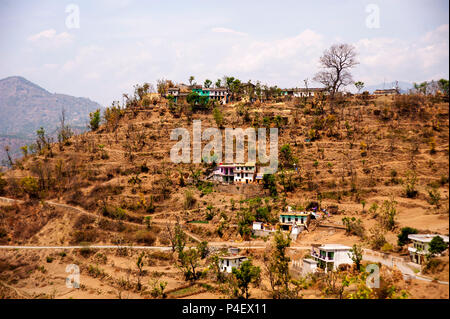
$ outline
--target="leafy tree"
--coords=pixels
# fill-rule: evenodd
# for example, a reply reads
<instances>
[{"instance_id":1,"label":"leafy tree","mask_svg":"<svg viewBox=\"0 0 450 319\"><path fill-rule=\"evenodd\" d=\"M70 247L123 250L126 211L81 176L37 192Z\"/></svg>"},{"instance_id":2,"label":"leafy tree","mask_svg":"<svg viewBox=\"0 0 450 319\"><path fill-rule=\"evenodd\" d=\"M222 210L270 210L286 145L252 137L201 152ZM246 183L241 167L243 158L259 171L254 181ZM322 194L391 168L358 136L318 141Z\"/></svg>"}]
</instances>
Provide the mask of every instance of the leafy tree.
<instances>
[{"instance_id":1,"label":"leafy tree","mask_svg":"<svg viewBox=\"0 0 450 319\"><path fill-rule=\"evenodd\" d=\"M445 94L448 96L449 94L449 80L444 79L440 79L438 82L439 89Z\"/></svg>"},{"instance_id":2,"label":"leafy tree","mask_svg":"<svg viewBox=\"0 0 450 319\"><path fill-rule=\"evenodd\" d=\"M189 80L190 85L192 85L195 79L195 77L194 76L190 76L188 82Z\"/></svg>"},{"instance_id":3,"label":"leafy tree","mask_svg":"<svg viewBox=\"0 0 450 319\"><path fill-rule=\"evenodd\" d=\"M252 231L250 226L255 219L255 218L252 213L248 210L244 209L237 213L238 223L238 231L241 236L246 239L250 237Z\"/></svg>"},{"instance_id":4,"label":"leafy tree","mask_svg":"<svg viewBox=\"0 0 450 319\"><path fill-rule=\"evenodd\" d=\"M25 193L29 195L29 196L33 198L37 198L39 195L39 185L37 179L33 177L25 177L20 180L20 185Z\"/></svg>"},{"instance_id":5,"label":"leafy tree","mask_svg":"<svg viewBox=\"0 0 450 319\"><path fill-rule=\"evenodd\" d=\"M294 157L293 153L289 144L285 144L281 147L280 152L280 159L283 166L284 167L291 167L296 163L298 162L297 158Z\"/></svg>"},{"instance_id":6,"label":"leafy tree","mask_svg":"<svg viewBox=\"0 0 450 319\"><path fill-rule=\"evenodd\" d=\"M408 227L403 227L400 232L400 234L396 237L398 238L397 245L401 247L402 247L410 242L409 238L408 240L408 235L413 234L417 234L418 232L418 230L414 228Z\"/></svg>"},{"instance_id":7,"label":"leafy tree","mask_svg":"<svg viewBox=\"0 0 450 319\"><path fill-rule=\"evenodd\" d=\"M360 81L355 82L354 84L358 91L359 94L360 92L364 87L365 86L364 82Z\"/></svg>"},{"instance_id":8,"label":"leafy tree","mask_svg":"<svg viewBox=\"0 0 450 319\"><path fill-rule=\"evenodd\" d=\"M441 253L447 249L448 245L443 239L441 236L435 236L431 241L429 245L429 251L432 255L436 255Z\"/></svg>"},{"instance_id":9,"label":"leafy tree","mask_svg":"<svg viewBox=\"0 0 450 319\"><path fill-rule=\"evenodd\" d=\"M277 196L277 191L275 179L274 175L270 174L264 174L263 177L263 188L265 189L269 189L270 193L270 196L275 197Z\"/></svg>"},{"instance_id":10,"label":"leafy tree","mask_svg":"<svg viewBox=\"0 0 450 319\"><path fill-rule=\"evenodd\" d=\"M290 299L298 297L298 293L301 288L298 282L292 279L289 268L290 257L287 254L287 249L290 245L291 239L280 231L277 231L274 237L272 246L269 255L264 253L264 259L265 271L268 277L272 291L272 297L276 299Z\"/></svg>"},{"instance_id":11,"label":"leafy tree","mask_svg":"<svg viewBox=\"0 0 450 319\"><path fill-rule=\"evenodd\" d=\"M138 268L138 275L137 290L141 290L142 286L141 281L141 276L142 276L144 272L143 269L144 263L143 258L145 255L145 253L143 251L138 257L136 264Z\"/></svg>"},{"instance_id":12,"label":"leafy tree","mask_svg":"<svg viewBox=\"0 0 450 319\"><path fill-rule=\"evenodd\" d=\"M208 79L206 79L204 83L205 88L210 88L211 84L212 86L212 81Z\"/></svg>"},{"instance_id":13,"label":"leafy tree","mask_svg":"<svg viewBox=\"0 0 450 319\"><path fill-rule=\"evenodd\" d=\"M183 271L186 280L194 281L200 278L201 274L198 270L200 257L200 254L198 250L194 248L190 248L181 252L179 256L179 260L181 264L180 266Z\"/></svg>"},{"instance_id":14,"label":"leafy tree","mask_svg":"<svg viewBox=\"0 0 450 319\"><path fill-rule=\"evenodd\" d=\"M209 265L209 268L215 276L217 281L217 282L221 283L225 282L225 275L221 268L220 261L220 259L218 255L215 255L211 257Z\"/></svg>"},{"instance_id":15,"label":"leafy tree","mask_svg":"<svg viewBox=\"0 0 450 319\"><path fill-rule=\"evenodd\" d=\"M363 252L362 247L355 244L354 244L349 254L350 257L354 263L358 271L360 271L362 258L363 258Z\"/></svg>"},{"instance_id":16,"label":"leafy tree","mask_svg":"<svg viewBox=\"0 0 450 319\"><path fill-rule=\"evenodd\" d=\"M247 260L241 263L239 268L232 268L232 274L237 283L238 290L235 290L235 294L237 298L243 298L248 299L250 295L249 292L249 287L251 283L258 283L260 279L260 268L252 264L251 260Z\"/></svg>"},{"instance_id":17,"label":"leafy tree","mask_svg":"<svg viewBox=\"0 0 450 319\"><path fill-rule=\"evenodd\" d=\"M219 128L222 128L223 126L223 114L218 107L215 107L213 110L213 116L215 121Z\"/></svg>"},{"instance_id":18,"label":"leafy tree","mask_svg":"<svg viewBox=\"0 0 450 319\"><path fill-rule=\"evenodd\" d=\"M197 244L197 249L200 255L200 258L203 259L207 257L209 251L208 248L208 243L207 241L203 241Z\"/></svg>"},{"instance_id":19,"label":"leafy tree","mask_svg":"<svg viewBox=\"0 0 450 319\"><path fill-rule=\"evenodd\" d=\"M215 83L216 88L220 88L221 86L221 79L217 79L217 81Z\"/></svg>"},{"instance_id":20,"label":"leafy tree","mask_svg":"<svg viewBox=\"0 0 450 319\"><path fill-rule=\"evenodd\" d=\"M182 229L180 224L177 224L175 227L175 250L180 254L182 253L186 244L187 237L183 230Z\"/></svg>"},{"instance_id":21,"label":"leafy tree","mask_svg":"<svg viewBox=\"0 0 450 319\"><path fill-rule=\"evenodd\" d=\"M89 115L90 119L89 126L92 131L96 131L99 127L100 123L100 109L98 109L94 112L91 112Z\"/></svg>"},{"instance_id":22,"label":"leafy tree","mask_svg":"<svg viewBox=\"0 0 450 319\"><path fill-rule=\"evenodd\" d=\"M392 198L389 200L385 200L381 208L382 212L381 216L381 223L384 228L389 231L394 229L396 224L395 218L397 214L396 206L397 202Z\"/></svg>"}]
</instances>

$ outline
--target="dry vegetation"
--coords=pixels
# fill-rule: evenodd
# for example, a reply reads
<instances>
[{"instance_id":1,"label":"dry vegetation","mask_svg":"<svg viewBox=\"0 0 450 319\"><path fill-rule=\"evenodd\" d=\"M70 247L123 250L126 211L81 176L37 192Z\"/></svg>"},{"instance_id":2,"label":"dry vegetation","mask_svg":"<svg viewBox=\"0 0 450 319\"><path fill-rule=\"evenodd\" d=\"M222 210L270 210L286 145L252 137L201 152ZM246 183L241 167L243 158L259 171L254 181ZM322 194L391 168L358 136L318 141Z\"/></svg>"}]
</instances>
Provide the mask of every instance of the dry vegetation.
<instances>
[{"instance_id":1,"label":"dry vegetation","mask_svg":"<svg viewBox=\"0 0 450 319\"><path fill-rule=\"evenodd\" d=\"M448 234L449 105L438 98L415 95L403 95L396 97L385 96L374 99L350 97L338 97L334 113L330 112L328 102L320 98L283 100L251 104L240 102L219 107L222 117L208 110L192 110L189 105L177 105L163 102L143 104L143 97L134 108L121 108L116 104L106 111L104 123L95 131L71 137L56 144L42 144L40 152L28 155L15 163L14 169L5 172L0 178L0 196L24 200L19 204L0 205L0 243L8 245L132 244L136 245L171 246L170 231L178 220L187 234L187 246L196 245L196 238L210 242L252 240L256 243L264 243L262 239L249 237L248 224L255 218L273 221L288 204L304 210L311 202L317 202L322 208L337 206L337 210L325 223L343 227L343 218L348 217L347 229L317 227L314 231L302 233L292 246L306 246L312 243L354 243L399 255L405 254L405 250L397 247L397 235L402 227L413 227L420 230ZM193 296L218 298L229 293L207 274L188 286L177 264L177 254L170 252L146 251L142 258L142 267L136 266L141 251L124 249L52 251L0 250L0 297L91 298L152 298L164 296L158 292L159 283L167 282L165 297L179 298ZM277 196L270 196L270 192L262 187L249 195L241 188L228 192L219 191L218 187L203 179L213 171L210 164L174 164L170 162L170 148L175 142L169 140L171 129L179 127L192 128L192 119L202 119L202 129L215 126L218 120L223 127L279 127L280 167L275 179ZM405 282L389 273L385 276L401 290L409 290L409 297L448 297L448 288L435 283ZM65 267L70 263L81 265L82 287L74 292L64 287ZM316 298L324 295L323 281L302 283L303 298ZM251 297L270 297L268 279L262 274L261 286L251 289ZM448 255L440 264L428 270L435 277L448 267ZM263 267L262 251L247 251L254 256L254 264ZM199 269L207 269L209 259L199 259ZM424 288L432 293L424 295ZM293 170L293 162L299 170Z\"/></svg>"}]
</instances>

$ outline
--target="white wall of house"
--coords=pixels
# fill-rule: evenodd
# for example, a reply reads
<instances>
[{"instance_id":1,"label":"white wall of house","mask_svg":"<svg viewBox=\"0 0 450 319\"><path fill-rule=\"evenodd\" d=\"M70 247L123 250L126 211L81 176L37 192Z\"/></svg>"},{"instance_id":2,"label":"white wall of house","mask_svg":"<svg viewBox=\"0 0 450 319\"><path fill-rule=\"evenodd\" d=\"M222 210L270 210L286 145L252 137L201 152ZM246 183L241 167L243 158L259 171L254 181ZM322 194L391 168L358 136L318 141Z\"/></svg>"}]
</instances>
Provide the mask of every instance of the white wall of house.
<instances>
[{"instance_id":1,"label":"white wall of house","mask_svg":"<svg viewBox=\"0 0 450 319\"><path fill-rule=\"evenodd\" d=\"M224 272L231 273L233 267L238 268L239 268L243 261L247 259L245 258L236 258L232 259L220 259L219 263L221 271Z\"/></svg>"},{"instance_id":2,"label":"white wall of house","mask_svg":"<svg viewBox=\"0 0 450 319\"><path fill-rule=\"evenodd\" d=\"M264 223L260 222L253 222L253 230L262 230L262 224Z\"/></svg>"}]
</instances>

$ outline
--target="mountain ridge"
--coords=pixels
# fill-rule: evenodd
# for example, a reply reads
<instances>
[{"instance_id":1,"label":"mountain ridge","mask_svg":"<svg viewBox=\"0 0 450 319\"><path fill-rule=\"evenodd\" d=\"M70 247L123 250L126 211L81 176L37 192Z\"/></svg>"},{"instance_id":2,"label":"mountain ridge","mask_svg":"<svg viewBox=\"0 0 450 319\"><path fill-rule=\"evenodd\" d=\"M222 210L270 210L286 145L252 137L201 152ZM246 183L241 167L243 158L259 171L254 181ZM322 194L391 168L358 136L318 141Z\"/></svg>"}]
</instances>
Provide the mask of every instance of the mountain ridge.
<instances>
[{"instance_id":1,"label":"mountain ridge","mask_svg":"<svg viewBox=\"0 0 450 319\"><path fill-rule=\"evenodd\" d=\"M66 114L66 123L78 131L83 131L86 127L90 112L102 107L100 104L85 97L76 97L62 93L52 93L37 84L34 83L21 76L15 75L0 79L0 158L3 158L4 146L10 146L11 152L15 157L19 155L19 147L29 143L34 139L36 132L40 127L44 127L45 131L51 134L55 132L58 125L62 109Z\"/></svg>"}]
</instances>

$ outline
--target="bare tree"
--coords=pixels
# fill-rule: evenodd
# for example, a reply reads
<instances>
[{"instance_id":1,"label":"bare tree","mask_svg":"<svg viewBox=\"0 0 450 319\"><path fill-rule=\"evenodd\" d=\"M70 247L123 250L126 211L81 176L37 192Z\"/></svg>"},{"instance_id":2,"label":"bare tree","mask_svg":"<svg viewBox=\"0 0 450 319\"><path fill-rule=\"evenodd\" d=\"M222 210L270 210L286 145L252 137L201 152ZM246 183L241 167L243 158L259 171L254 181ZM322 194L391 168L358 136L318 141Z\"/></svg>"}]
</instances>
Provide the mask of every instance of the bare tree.
<instances>
[{"instance_id":1,"label":"bare tree","mask_svg":"<svg viewBox=\"0 0 450 319\"><path fill-rule=\"evenodd\" d=\"M324 51L324 53L320 60L323 70L319 72L315 75L314 80L321 83L330 91L332 100L340 88L353 83L352 75L349 70L360 63L356 59L357 54L353 45L345 44L336 44Z\"/></svg>"}]
</instances>

